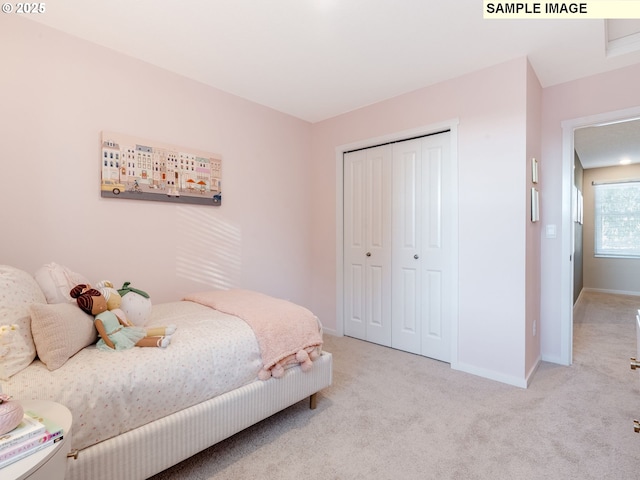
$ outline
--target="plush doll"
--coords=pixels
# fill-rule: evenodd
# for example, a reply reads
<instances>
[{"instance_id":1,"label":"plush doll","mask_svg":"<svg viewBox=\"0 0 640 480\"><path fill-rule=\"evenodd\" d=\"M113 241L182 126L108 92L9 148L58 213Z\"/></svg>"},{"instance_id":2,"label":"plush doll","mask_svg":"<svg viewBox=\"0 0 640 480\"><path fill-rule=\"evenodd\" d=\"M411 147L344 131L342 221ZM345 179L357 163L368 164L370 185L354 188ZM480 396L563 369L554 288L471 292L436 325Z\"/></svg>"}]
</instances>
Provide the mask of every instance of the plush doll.
<instances>
[{"instance_id":1,"label":"plush doll","mask_svg":"<svg viewBox=\"0 0 640 480\"><path fill-rule=\"evenodd\" d=\"M70 292L70 296L76 299L78 306L87 313L95 316L94 324L101 338L96 345L99 349L108 351L129 349L134 346L145 347L158 347L165 348L170 344L171 336L176 330L176 326L156 327L147 329L135 326L130 326L123 314L119 317L114 311L108 310L106 298L99 291L86 284L81 284L74 287Z\"/></svg>"},{"instance_id":2,"label":"plush doll","mask_svg":"<svg viewBox=\"0 0 640 480\"><path fill-rule=\"evenodd\" d=\"M128 319L132 324L140 327L145 326L151 314L152 304L149 296L146 292L130 286L130 282L125 282L122 287L118 292L122 299L120 308L124 311Z\"/></svg>"},{"instance_id":3,"label":"plush doll","mask_svg":"<svg viewBox=\"0 0 640 480\"><path fill-rule=\"evenodd\" d=\"M122 304L122 298L119 292L109 280L102 280L95 285L95 289L99 291L105 298L107 302L107 310L113 312L117 317L126 322L126 326L135 326L125 311L120 308ZM142 324L137 326L143 326Z\"/></svg>"},{"instance_id":4,"label":"plush doll","mask_svg":"<svg viewBox=\"0 0 640 480\"><path fill-rule=\"evenodd\" d=\"M111 311L120 308L122 300L121 296L110 281L106 280L103 280L95 284L95 289L99 291L105 298L107 302L107 309Z\"/></svg>"}]
</instances>

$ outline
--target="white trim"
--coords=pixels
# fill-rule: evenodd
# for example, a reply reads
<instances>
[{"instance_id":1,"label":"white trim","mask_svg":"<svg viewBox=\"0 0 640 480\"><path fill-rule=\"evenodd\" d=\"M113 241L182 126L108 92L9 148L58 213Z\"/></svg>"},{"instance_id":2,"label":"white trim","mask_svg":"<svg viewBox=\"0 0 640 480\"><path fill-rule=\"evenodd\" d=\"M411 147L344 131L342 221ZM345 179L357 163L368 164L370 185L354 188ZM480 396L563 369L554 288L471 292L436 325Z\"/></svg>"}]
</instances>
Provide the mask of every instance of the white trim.
<instances>
[{"instance_id":1,"label":"white trim","mask_svg":"<svg viewBox=\"0 0 640 480\"><path fill-rule=\"evenodd\" d=\"M573 205L572 196L574 180L574 130L582 127L604 125L629 120L640 117L640 106L626 109L561 121L562 131L562 229L561 283L560 294L561 332L560 345L560 354L555 363L571 365L572 361L573 347L573 261L572 257L574 241L572 210ZM547 357L542 359L548 361L554 361Z\"/></svg>"},{"instance_id":2,"label":"white trim","mask_svg":"<svg viewBox=\"0 0 640 480\"><path fill-rule=\"evenodd\" d=\"M574 274L573 262L574 246L573 197L574 173L574 132L575 126L570 122L562 122L563 137L562 190L562 215L561 230L562 234L561 257L560 313L561 317L559 363L567 366L572 364L573 324L573 296Z\"/></svg>"},{"instance_id":3,"label":"white trim","mask_svg":"<svg viewBox=\"0 0 640 480\"><path fill-rule=\"evenodd\" d=\"M496 371L482 368L472 365L464 363L458 363L456 370L457 370L485 378L521 388L526 389L528 385L528 379L524 379L520 377L498 373Z\"/></svg>"},{"instance_id":4,"label":"white trim","mask_svg":"<svg viewBox=\"0 0 640 480\"><path fill-rule=\"evenodd\" d=\"M458 249L459 241L458 234L459 230L458 219L459 196L458 185L458 136L457 131L459 120L455 118L446 121L415 128L338 146L335 148L336 160L336 290L336 335L344 336L344 286L343 269L344 255L343 248L344 226L344 206L343 202L344 190L343 159L344 153L349 151L436 133L446 130L450 130L450 147L453 177L452 188L452 196L454 200L452 226L453 252L453 283L456 287L453 292L451 309L453 318L451 324L451 360L450 364L453 369L458 369L458 340L459 288L458 265L459 256Z\"/></svg>"},{"instance_id":5,"label":"white trim","mask_svg":"<svg viewBox=\"0 0 640 480\"><path fill-rule=\"evenodd\" d=\"M323 326L322 330L323 334L337 337L342 336L344 336L342 334L338 334L338 331L335 329L329 329Z\"/></svg>"},{"instance_id":6,"label":"white trim","mask_svg":"<svg viewBox=\"0 0 640 480\"><path fill-rule=\"evenodd\" d=\"M527 387L527 389L530 384L532 380L542 361L542 360L541 356L538 356L538 357L534 363L534 364L530 370L525 376L525 382Z\"/></svg>"},{"instance_id":7,"label":"white trim","mask_svg":"<svg viewBox=\"0 0 640 480\"><path fill-rule=\"evenodd\" d=\"M627 35L618 39L608 40L606 46L606 57L608 58L636 52L640 49L640 34L636 33L635 34Z\"/></svg>"},{"instance_id":8,"label":"white trim","mask_svg":"<svg viewBox=\"0 0 640 480\"><path fill-rule=\"evenodd\" d=\"M560 365L565 365L564 361L560 356L544 354L541 357L542 361L549 363Z\"/></svg>"},{"instance_id":9,"label":"white trim","mask_svg":"<svg viewBox=\"0 0 640 480\"><path fill-rule=\"evenodd\" d=\"M609 289L605 289L585 287L581 292L590 292L603 293L620 295L633 296L640 296L640 292L636 291L628 291Z\"/></svg>"},{"instance_id":10,"label":"white trim","mask_svg":"<svg viewBox=\"0 0 640 480\"><path fill-rule=\"evenodd\" d=\"M344 310L344 246L344 177L343 154L350 148L344 147L336 147L336 213L336 310L336 332L337 336L344 336L344 318L343 314Z\"/></svg>"},{"instance_id":11,"label":"white trim","mask_svg":"<svg viewBox=\"0 0 640 480\"><path fill-rule=\"evenodd\" d=\"M525 389L528 388L543 359L539 356L532 367L527 373L524 379L522 378L495 372L496 371L492 370L477 367L477 366L464 363L458 363L455 369L461 371L492 380L498 381L506 384Z\"/></svg>"},{"instance_id":12,"label":"white trim","mask_svg":"<svg viewBox=\"0 0 640 480\"><path fill-rule=\"evenodd\" d=\"M575 307L575 306L580 300L582 296L585 291L585 290L584 286L579 293L577 298L574 303L574 309Z\"/></svg>"}]
</instances>

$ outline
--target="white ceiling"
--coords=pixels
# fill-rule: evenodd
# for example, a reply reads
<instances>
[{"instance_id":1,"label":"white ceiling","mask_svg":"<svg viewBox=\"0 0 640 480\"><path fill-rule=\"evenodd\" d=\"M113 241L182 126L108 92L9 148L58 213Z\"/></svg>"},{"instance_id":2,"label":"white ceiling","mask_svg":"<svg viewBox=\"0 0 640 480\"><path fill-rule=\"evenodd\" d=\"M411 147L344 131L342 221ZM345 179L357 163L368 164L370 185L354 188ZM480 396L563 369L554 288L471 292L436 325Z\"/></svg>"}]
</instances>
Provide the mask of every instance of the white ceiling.
<instances>
[{"instance_id":1,"label":"white ceiling","mask_svg":"<svg viewBox=\"0 0 640 480\"><path fill-rule=\"evenodd\" d=\"M577 129L574 133L574 146L584 168L594 168L619 165L622 160L626 160L631 163L640 163L640 120L636 119L623 122L619 122L606 125L593 126Z\"/></svg>"},{"instance_id":2,"label":"white ceiling","mask_svg":"<svg viewBox=\"0 0 640 480\"><path fill-rule=\"evenodd\" d=\"M483 20L481 0L64 0L46 3L46 14L23 16L274 109L313 123L420 88L519 57L528 56L543 88L640 62L640 20ZM640 122L577 130L575 144L585 168L616 164L623 155L640 162Z\"/></svg>"},{"instance_id":3,"label":"white ceiling","mask_svg":"<svg viewBox=\"0 0 640 480\"><path fill-rule=\"evenodd\" d=\"M76 0L57 0L46 4L46 14L23 16L272 108L311 122L316 122L432 84L519 57L527 56L544 87L640 62L638 51L607 58L605 52L607 34L604 20L483 20L482 0ZM617 28L616 40L628 33Z\"/></svg>"}]
</instances>

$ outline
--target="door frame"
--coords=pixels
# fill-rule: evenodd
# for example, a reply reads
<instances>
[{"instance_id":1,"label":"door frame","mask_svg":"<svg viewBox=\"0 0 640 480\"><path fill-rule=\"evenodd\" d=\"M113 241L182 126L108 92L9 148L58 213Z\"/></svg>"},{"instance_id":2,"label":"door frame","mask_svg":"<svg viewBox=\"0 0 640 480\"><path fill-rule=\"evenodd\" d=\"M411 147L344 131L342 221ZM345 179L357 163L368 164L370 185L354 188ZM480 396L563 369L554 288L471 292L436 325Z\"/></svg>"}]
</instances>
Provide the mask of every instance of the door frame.
<instances>
[{"instance_id":1,"label":"door frame","mask_svg":"<svg viewBox=\"0 0 640 480\"><path fill-rule=\"evenodd\" d=\"M344 336L344 274L343 270L344 256L344 153L357 149L368 148L387 143L401 141L446 131L450 131L450 160L452 164L452 180L453 190L452 194L453 202L452 235L454 246L452 250L453 284L457 286L452 293L452 305L450 306L452 314L451 331L451 367L456 368L458 361L458 302L459 292L458 269L458 205L459 201L458 182L458 128L459 120L455 118L449 120L367 139L337 146L335 150L336 186L336 332L337 336Z\"/></svg>"},{"instance_id":2,"label":"door frame","mask_svg":"<svg viewBox=\"0 0 640 480\"><path fill-rule=\"evenodd\" d=\"M562 240L560 304L561 314L560 337L560 354L559 363L563 365L571 365L573 360L573 303L574 273L573 264L574 242L573 217L572 213L574 206L573 198L574 172L574 131L579 128L602 125L635 119L640 117L640 106L626 109L570 119L561 122L562 132Z\"/></svg>"}]
</instances>

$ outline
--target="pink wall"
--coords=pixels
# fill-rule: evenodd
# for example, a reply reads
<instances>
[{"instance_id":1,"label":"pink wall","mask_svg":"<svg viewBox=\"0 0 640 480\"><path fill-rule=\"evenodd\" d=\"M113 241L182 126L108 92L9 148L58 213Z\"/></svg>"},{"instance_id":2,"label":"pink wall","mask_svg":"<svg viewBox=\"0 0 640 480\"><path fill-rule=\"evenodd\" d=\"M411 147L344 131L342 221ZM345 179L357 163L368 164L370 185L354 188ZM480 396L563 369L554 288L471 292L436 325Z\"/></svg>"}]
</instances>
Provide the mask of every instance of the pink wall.
<instances>
[{"instance_id":1,"label":"pink wall","mask_svg":"<svg viewBox=\"0 0 640 480\"><path fill-rule=\"evenodd\" d=\"M92 283L107 278L118 284L127 280L151 294L154 302L177 300L186 292L233 285L256 289L308 304L310 254L309 176L310 124L13 15L3 17L0 38L1 73L0 78L0 164L2 168L0 263L12 264L32 273L43 264L54 261L84 274ZM167 203L105 199L100 198L100 133L104 129L223 155L223 203L222 207L180 206Z\"/></svg>"},{"instance_id":2,"label":"pink wall","mask_svg":"<svg viewBox=\"0 0 640 480\"><path fill-rule=\"evenodd\" d=\"M538 364L541 356L540 339L540 264L541 221L534 223L527 221L526 235L527 239L526 268L526 318L524 334L526 341L526 362L525 367L526 377L530 378ZM538 184L532 183L531 159L536 158L538 162L538 171L542 168L540 155L541 149L541 126L542 88L530 64L527 71L527 173L527 187L525 193L527 200L527 215L530 215L531 203L530 188L534 186L540 192L542 185L538 179Z\"/></svg>"},{"instance_id":3,"label":"pink wall","mask_svg":"<svg viewBox=\"0 0 640 480\"><path fill-rule=\"evenodd\" d=\"M459 222L459 356L456 361L461 369L516 384L522 382L539 355L531 324L536 319L535 262L528 256L536 250L536 234L548 224L562 225L562 120L633 107L640 104L640 65L541 90L525 57L408 94L313 125L15 16L6 16L0 34L0 54L3 62L0 80L0 164L2 168L0 261L32 271L52 260L69 266L95 281L106 278L118 283L127 280L150 292L156 302L178 299L187 291L240 285L293 299L315 310L329 330L336 329L336 147L458 118ZM222 154L224 203L220 208L102 199L98 194L100 133L103 129ZM540 324L538 330L543 358L556 359L560 350L560 262L562 237L560 229L557 239L540 239L541 261ZM540 156L541 224L528 226L528 158ZM533 127L536 117L542 117L540 133ZM542 97L541 112L534 110Z\"/></svg>"},{"instance_id":4,"label":"pink wall","mask_svg":"<svg viewBox=\"0 0 640 480\"><path fill-rule=\"evenodd\" d=\"M542 157L541 182L543 186L542 226L556 225L558 230L557 238L543 238L541 244L541 332L542 358L551 361L561 362L563 348L562 321L564 313L562 309L562 282L566 280L561 269L562 246L565 239L561 230L563 206L562 201L562 182L563 178L562 159L562 122L637 107L640 103L640 64L544 89L543 93L542 122Z\"/></svg>"},{"instance_id":5,"label":"pink wall","mask_svg":"<svg viewBox=\"0 0 640 480\"><path fill-rule=\"evenodd\" d=\"M336 328L336 147L342 145L442 122L454 118L459 118L458 162L460 198L459 213L459 327L457 368L512 383L522 383L525 373L524 345L525 311L525 230L528 219L526 197L526 95L528 61L522 58L389 100L313 125L312 156L313 196L311 210L314 221L312 227L312 306L330 329Z\"/></svg>"}]
</instances>

